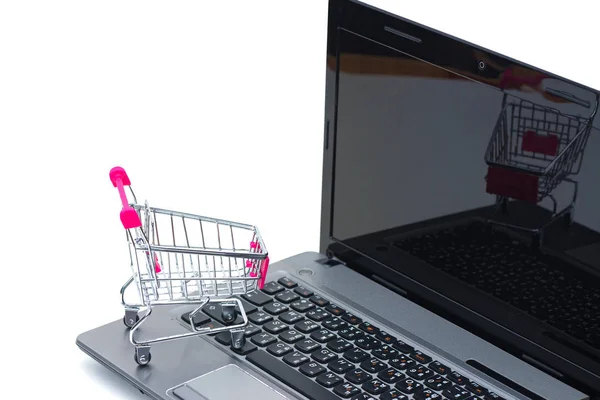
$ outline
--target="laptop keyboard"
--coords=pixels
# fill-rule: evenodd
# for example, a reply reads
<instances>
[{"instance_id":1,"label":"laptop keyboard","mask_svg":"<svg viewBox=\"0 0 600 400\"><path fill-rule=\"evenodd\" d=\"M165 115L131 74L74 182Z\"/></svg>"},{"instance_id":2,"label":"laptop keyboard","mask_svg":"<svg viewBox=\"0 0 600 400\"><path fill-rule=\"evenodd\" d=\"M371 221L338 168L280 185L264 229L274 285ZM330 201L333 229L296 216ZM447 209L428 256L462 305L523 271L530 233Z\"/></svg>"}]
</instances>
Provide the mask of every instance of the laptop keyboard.
<instances>
[{"instance_id":1,"label":"laptop keyboard","mask_svg":"<svg viewBox=\"0 0 600 400\"><path fill-rule=\"evenodd\" d=\"M334 400L341 399L364 400L376 399L381 400L423 400L427 399L448 400L504 400L478 383L466 378L422 351L413 347L376 326L345 310L340 306L287 278L277 280L268 282L261 291L255 291L241 296L249 321L245 329L246 342L243 348L238 350L231 348L231 338L229 332L222 332L214 336L215 341L246 357L247 361L312 400ZM219 326L223 324L218 306L209 304L195 316L194 323L202 326ZM183 320L189 323L189 313L182 315Z\"/></svg>"},{"instance_id":2,"label":"laptop keyboard","mask_svg":"<svg viewBox=\"0 0 600 400\"><path fill-rule=\"evenodd\" d=\"M530 248L528 244L516 240L505 233L481 222L477 222L401 240L395 243L396 246L435 267L506 302L596 348L600 349L600 282L581 278L573 274L574 267L558 258L536 252Z\"/></svg>"}]
</instances>

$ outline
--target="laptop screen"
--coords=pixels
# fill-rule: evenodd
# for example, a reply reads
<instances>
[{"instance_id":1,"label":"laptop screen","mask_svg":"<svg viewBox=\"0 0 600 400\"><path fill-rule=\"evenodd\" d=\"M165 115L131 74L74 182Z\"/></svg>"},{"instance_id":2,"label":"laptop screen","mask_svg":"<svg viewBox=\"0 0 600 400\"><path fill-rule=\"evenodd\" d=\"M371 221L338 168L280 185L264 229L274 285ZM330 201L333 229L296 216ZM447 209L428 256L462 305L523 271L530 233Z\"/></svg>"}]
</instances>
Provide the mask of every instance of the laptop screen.
<instances>
[{"instance_id":1,"label":"laptop screen","mask_svg":"<svg viewBox=\"0 0 600 400\"><path fill-rule=\"evenodd\" d=\"M374 258L388 259L391 251L406 262L395 266L402 271L404 265L417 260L508 301L524 296L524 292L514 289L514 283L534 275L535 267L561 260L561 271L534 279L550 282L563 276L573 285L585 284L585 274L600 273L600 131L592 128L596 106L594 93L561 81L520 75L518 70L508 71L496 78L504 81L499 87L485 84L428 61L418 59L400 49L394 49L341 29L338 38L335 137L331 231L333 239ZM583 297L577 301L598 305L600 301L599 284L590 297ZM579 338L600 345L600 335L582 331ZM528 307L548 300L532 294L530 302L519 307ZM494 65L481 65L489 76L494 76ZM564 265L578 272L564 272Z\"/></svg>"}]
</instances>

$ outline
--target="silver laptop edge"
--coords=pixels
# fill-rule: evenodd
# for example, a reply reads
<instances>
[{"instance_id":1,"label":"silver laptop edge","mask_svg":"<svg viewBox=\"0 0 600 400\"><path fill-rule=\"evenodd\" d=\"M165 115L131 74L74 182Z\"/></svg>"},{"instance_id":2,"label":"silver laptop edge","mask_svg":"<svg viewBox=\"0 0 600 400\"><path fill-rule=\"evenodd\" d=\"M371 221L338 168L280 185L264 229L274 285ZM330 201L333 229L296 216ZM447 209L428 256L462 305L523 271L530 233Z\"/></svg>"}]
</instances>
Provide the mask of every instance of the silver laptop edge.
<instances>
[{"instance_id":1,"label":"silver laptop edge","mask_svg":"<svg viewBox=\"0 0 600 400\"><path fill-rule=\"evenodd\" d=\"M466 364L467 359L477 360L532 392L547 400L585 400L587 396L470 333L342 265L330 267L318 262L324 256L317 253L306 252L273 264L270 269L269 281L287 276L335 301L349 311L401 338L467 377L481 383L505 398L524 400L529 399ZM236 365L279 393L291 399L305 399L301 395L284 386L245 361L243 357L227 351L211 337L200 337L163 343L153 346L153 360L147 367L138 367L133 358L133 349L129 342L126 328L120 320L81 334L77 339L78 346L95 359L121 375L144 393L155 399L178 399L170 393L172 389L205 374L229 365ZM180 317L190 307L156 308L141 334L150 331L154 334L172 334L187 331ZM214 391L222 388L223 381L207 381Z\"/></svg>"}]
</instances>

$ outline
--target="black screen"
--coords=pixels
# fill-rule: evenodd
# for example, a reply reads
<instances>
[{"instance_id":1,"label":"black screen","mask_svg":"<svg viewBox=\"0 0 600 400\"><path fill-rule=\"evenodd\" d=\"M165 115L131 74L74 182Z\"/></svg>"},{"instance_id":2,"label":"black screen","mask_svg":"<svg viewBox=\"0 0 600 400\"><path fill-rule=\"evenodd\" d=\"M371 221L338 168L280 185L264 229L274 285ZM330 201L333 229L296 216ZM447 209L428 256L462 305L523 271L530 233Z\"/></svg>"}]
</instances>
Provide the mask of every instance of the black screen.
<instances>
[{"instance_id":1,"label":"black screen","mask_svg":"<svg viewBox=\"0 0 600 400\"><path fill-rule=\"evenodd\" d=\"M560 81L520 75L518 70L503 74L506 84L491 86L423 60L341 29L338 38L335 137L331 237L349 247L389 265L391 257L399 261L391 266L406 274L417 261L478 288L556 326L583 341L600 348L600 302L600 286L597 279L600 265L600 132L591 128L595 114L594 94ZM578 330L568 317L550 314L545 305L558 301L562 304L575 304L578 327L586 314L585 326L599 328ZM562 299L548 299L539 293L562 289L555 283L587 293L566 302ZM518 284L529 279L543 282L529 291ZM460 70L460 57L458 53L452 71ZM514 82L530 82L529 91ZM493 74L493 65L486 65L486 73Z\"/></svg>"}]
</instances>

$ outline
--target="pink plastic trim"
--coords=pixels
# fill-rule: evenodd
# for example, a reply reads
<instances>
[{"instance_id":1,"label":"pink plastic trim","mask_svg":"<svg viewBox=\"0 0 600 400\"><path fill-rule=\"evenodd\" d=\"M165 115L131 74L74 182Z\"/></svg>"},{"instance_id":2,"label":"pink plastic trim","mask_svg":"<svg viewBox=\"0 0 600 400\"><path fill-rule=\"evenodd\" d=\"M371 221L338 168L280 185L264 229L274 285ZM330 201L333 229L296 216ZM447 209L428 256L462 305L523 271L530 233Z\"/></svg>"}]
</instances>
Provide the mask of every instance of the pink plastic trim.
<instances>
[{"instance_id":1,"label":"pink plastic trim","mask_svg":"<svg viewBox=\"0 0 600 400\"><path fill-rule=\"evenodd\" d=\"M258 285L259 289L263 289L267 274L268 270L269 262L269 257L265 257L267 258L261 263L261 268L260 272L261 276L259 280Z\"/></svg>"},{"instance_id":2,"label":"pink plastic trim","mask_svg":"<svg viewBox=\"0 0 600 400\"><path fill-rule=\"evenodd\" d=\"M131 183L124 169L120 167L115 167L110 170L109 176L114 187L117 187L123 207L120 213L120 219L125 229L130 229L140 227L142 225L139 217L137 213L129 204L124 188L124 186L129 186Z\"/></svg>"}]
</instances>

